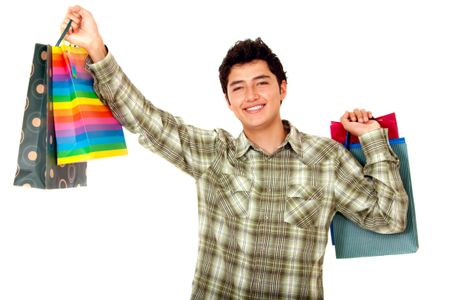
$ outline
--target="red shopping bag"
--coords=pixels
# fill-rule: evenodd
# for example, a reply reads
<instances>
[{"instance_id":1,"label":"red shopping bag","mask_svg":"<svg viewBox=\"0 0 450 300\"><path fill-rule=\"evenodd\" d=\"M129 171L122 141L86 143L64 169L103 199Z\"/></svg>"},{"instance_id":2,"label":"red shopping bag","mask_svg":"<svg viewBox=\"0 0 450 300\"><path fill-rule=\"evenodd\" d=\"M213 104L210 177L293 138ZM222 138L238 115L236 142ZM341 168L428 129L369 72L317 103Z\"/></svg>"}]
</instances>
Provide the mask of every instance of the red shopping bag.
<instances>
[{"instance_id":1,"label":"red shopping bag","mask_svg":"<svg viewBox=\"0 0 450 300\"><path fill-rule=\"evenodd\" d=\"M374 119L379 122L379 123L382 128L388 128L388 133L389 139L399 138L397 123L395 113L391 113ZM346 140L346 135L347 133L343 126L340 122L331 121L330 129L331 133L331 138L336 141L340 143L344 144ZM359 143L358 137L354 136L350 136L350 143Z\"/></svg>"}]
</instances>

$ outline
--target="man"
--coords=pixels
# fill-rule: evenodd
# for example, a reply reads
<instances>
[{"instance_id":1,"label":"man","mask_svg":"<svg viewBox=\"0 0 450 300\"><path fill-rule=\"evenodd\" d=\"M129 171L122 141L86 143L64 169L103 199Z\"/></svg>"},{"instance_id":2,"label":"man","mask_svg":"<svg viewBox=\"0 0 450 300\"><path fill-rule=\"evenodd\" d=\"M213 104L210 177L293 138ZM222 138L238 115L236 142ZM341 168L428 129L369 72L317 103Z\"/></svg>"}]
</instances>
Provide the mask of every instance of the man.
<instances>
[{"instance_id":1,"label":"man","mask_svg":"<svg viewBox=\"0 0 450 300\"><path fill-rule=\"evenodd\" d=\"M361 226L382 233L402 232L406 225L407 199L399 174L399 162L387 143L387 132L371 119L372 114L364 110L347 111L340 119L347 130L360 138L367 160L364 170L342 146L328 139L313 136L300 132L289 122L280 118L280 107L287 94L287 82L284 70L278 58L260 39L240 41L229 50L219 69L222 88L229 107L243 124L243 131L237 139L223 129L205 130L184 124L181 119L157 108L136 89L123 72L103 43L94 19L87 10L78 6L68 9L62 28L72 19L74 24L65 39L86 49L93 63L87 65L94 77L96 93L109 105L115 116L129 131L139 134L139 143L160 155L196 179L198 193L199 233L199 252L191 299L323 299L322 267L329 225L334 214L339 211Z\"/></svg>"}]
</instances>

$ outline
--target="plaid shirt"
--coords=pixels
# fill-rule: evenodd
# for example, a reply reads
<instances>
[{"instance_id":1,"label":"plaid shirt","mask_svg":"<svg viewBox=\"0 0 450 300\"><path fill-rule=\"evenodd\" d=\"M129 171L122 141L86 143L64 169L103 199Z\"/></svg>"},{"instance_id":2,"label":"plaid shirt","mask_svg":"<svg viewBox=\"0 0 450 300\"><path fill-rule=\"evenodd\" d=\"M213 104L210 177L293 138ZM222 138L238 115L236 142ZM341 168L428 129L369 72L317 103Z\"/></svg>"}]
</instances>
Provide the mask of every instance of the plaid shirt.
<instances>
[{"instance_id":1,"label":"plaid shirt","mask_svg":"<svg viewBox=\"0 0 450 300\"><path fill-rule=\"evenodd\" d=\"M110 107L114 115L129 131L139 134L140 144L163 157L182 170L195 178L198 192L199 248L191 299L323 299L322 268L329 226L334 214L338 211L364 228L382 233L402 232L406 225L407 199L399 173L399 161L387 143L387 130L379 129L363 135L360 139L368 163L363 169L343 146L329 139L310 135L300 132L287 121L282 121L288 134L285 140L274 153L269 155L250 142L242 132L237 139L223 129L206 130L187 125L179 118L154 106L133 86L110 53L101 61L87 66L93 75L96 92Z\"/></svg>"}]
</instances>

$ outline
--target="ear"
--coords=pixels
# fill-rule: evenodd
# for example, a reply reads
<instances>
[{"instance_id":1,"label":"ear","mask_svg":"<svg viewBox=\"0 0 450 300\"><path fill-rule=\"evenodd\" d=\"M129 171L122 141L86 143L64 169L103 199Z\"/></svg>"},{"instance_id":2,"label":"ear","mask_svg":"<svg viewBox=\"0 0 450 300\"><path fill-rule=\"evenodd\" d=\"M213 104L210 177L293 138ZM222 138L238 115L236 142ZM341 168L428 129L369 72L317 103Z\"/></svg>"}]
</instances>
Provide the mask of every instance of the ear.
<instances>
[{"instance_id":1,"label":"ear","mask_svg":"<svg viewBox=\"0 0 450 300\"><path fill-rule=\"evenodd\" d=\"M280 100L283 101L287 94L287 84L286 80L283 80L280 85Z\"/></svg>"}]
</instances>

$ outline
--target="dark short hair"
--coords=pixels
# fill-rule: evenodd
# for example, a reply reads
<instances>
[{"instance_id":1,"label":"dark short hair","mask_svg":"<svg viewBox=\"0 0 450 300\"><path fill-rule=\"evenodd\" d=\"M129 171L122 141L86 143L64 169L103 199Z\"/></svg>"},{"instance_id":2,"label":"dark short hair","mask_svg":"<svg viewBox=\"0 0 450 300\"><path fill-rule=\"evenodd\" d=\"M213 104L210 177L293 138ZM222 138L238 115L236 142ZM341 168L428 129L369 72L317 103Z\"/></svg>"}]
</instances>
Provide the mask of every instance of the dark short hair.
<instances>
[{"instance_id":1,"label":"dark short hair","mask_svg":"<svg viewBox=\"0 0 450 300\"><path fill-rule=\"evenodd\" d=\"M286 74L280 61L276 54L258 37L256 40L247 39L242 41L237 41L234 46L229 49L219 68L219 77L223 92L227 94L228 77L233 66L237 64L242 64L250 62L254 60L261 60L266 61L271 72L275 75L280 86L283 80L287 81Z\"/></svg>"}]
</instances>

